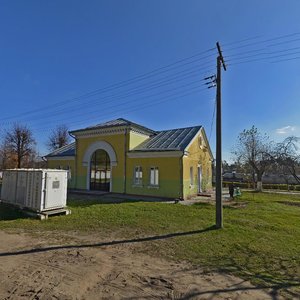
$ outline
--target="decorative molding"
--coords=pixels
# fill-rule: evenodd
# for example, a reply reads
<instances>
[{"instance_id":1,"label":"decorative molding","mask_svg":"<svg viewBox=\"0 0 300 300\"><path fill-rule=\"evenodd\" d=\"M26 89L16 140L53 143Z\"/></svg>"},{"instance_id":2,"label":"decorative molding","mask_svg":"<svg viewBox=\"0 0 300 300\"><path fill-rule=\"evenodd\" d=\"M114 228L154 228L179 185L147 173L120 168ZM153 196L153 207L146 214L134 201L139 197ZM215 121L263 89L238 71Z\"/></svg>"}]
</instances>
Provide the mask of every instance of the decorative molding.
<instances>
[{"instance_id":1,"label":"decorative molding","mask_svg":"<svg viewBox=\"0 0 300 300\"><path fill-rule=\"evenodd\" d=\"M155 152L128 152L127 155L130 158L147 158L164 157L180 157L184 154L183 153L182 151L159 151Z\"/></svg>"},{"instance_id":2,"label":"decorative molding","mask_svg":"<svg viewBox=\"0 0 300 300\"><path fill-rule=\"evenodd\" d=\"M150 133L148 134L144 132L144 131L134 127L122 126L118 126L120 127L100 128L93 128L84 130L76 131L72 131L71 133L75 136L79 138L87 138L97 136L104 136L111 135L124 134L126 133L126 129L128 129L133 132L140 135L148 137L152 135Z\"/></svg>"},{"instance_id":3,"label":"decorative molding","mask_svg":"<svg viewBox=\"0 0 300 300\"><path fill-rule=\"evenodd\" d=\"M93 129L88 129L84 131L72 132L72 134L76 136L78 138L87 138L97 136L102 136L113 135L124 134L125 132L125 127L120 127L116 128L111 128L103 129L105 128Z\"/></svg>"},{"instance_id":4,"label":"decorative molding","mask_svg":"<svg viewBox=\"0 0 300 300\"><path fill-rule=\"evenodd\" d=\"M91 162L91 158L94 152L99 149L104 150L108 153L110 160L110 187L109 191L112 192L113 176L112 177L113 171L113 167L118 165L117 164L117 160L115 152L112 146L108 143L104 141L99 141L92 143L85 152L82 163L82 166L87 167L86 185L86 189L90 191L90 182Z\"/></svg>"},{"instance_id":5,"label":"decorative molding","mask_svg":"<svg viewBox=\"0 0 300 300\"><path fill-rule=\"evenodd\" d=\"M130 134L132 131L133 134L144 137L150 137L151 135L150 134L146 134L141 132L137 130L132 128Z\"/></svg>"},{"instance_id":6,"label":"decorative molding","mask_svg":"<svg viewBox=\"0 0 300 300\"><path fill-rule=\"evenodd\" d=\"M75 160L75 156L58 156L54 157L46 157L47 161L50 160L56 161L61 160Z\"/></svg>"}]
</instances>

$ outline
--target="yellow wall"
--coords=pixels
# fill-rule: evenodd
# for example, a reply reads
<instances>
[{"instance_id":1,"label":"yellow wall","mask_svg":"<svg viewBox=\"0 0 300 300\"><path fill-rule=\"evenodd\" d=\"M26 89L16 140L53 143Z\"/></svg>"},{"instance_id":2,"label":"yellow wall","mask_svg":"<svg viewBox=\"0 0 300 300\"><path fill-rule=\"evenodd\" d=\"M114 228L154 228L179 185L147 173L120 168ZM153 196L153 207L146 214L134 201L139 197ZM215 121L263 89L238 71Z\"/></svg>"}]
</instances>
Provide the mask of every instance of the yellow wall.
<instances>
[{"instance_id":1,"label":"yellow wall","mask_svg":"<svg viewBox=\"0 0 300 300\"><path fill-rule=\"evenodd\" d=\"M211 160L212 158L208 149L203 145L202 150L199 146L198 137L194 139L192 143L187 150L187 154L182 157L160 157L134 158L126 156L126 162L125 160L125 151L135 147L148 137L131 132L125 136L125 133L94 137L81 137L76 139L76 160L48 160L48 168L56 168L60 166L64 168L71 166L72 178L69 185L70 188L87 189L87 176L88 166L82 164L85 153L90 145L98 141L104 141L111 145L116 154L117 165L112 167L112 192L163 197L178 198L188 198L198 193L198 165L202 166L202 190L206 191L211 189L212 171ZM150 186L150 167L158 167L159 171L159 187ZM134 166L141 166L143 170L143 181L141 186L136 186L133 181L134 179ZM190 186L190 167L193 166L193 178L194 184ZM126 184L125 181L125 164L126 163ZM206 139L202 139L204 144Z\"/></svg>"},{"instance_id":2,"label":"yellow wall","mask_svg":"<svg viewBox=\"0 0 300 300\"><path fill-rule=\"evenodd\" d=\"M129 150L131 150L143 142L150 137L145 135L144 135L130 131L129 136Z\"/></svg>"},{"instance_id":3,"label":"yellow wall","mask_svg":"<svg viewBox=\"0 0 300 300\"><path fill-rule=\"evenodd\" d=\"M145 195L164 197L174 198L178 198L182 197L182 188L180 179L181 167L181 157L154 157L152 158L128 158L127 168L127 172L126 193L130 194ZM158 167L159 173L159 186L157 187L150 186L150 167ZM135 166L141 166L143 171L143 177L142 186L138 186L134 185L134 170Z\"/></svg>"},{"instance_id":4,"label":"yellow wall","mask_svg":"<svg viewBox=\"0 0 300 300\"><path fill-rule=\"evenodd\" d=\"M47 162L47 167L50 169L61 169L70 170L71 172L71 177L68 182L68 188L75 188L75 178L76 174L75 167L75 160L56 160L48 159Z\"/></svg>"},{"instance_id":5,"label":"yellow wall","mask_svg":"<svg viewBox=\"0 0 300 300\"><path fill-rule=\"evenodd\" d=\"M187 150L188 154L183 157L183 190L185 199L197 194L198 190L198 166L201 165L202 169L202 191L204 192L212 189L212 166L211 162L212 158L208 149L205 144L204 140L202 130L194 140ZM193 184L191 187L190 180L190 168L193 167ZM199 146L198 138L199 134L201 135L203 144L202 149Z\"/></svg>"}]
</instances>

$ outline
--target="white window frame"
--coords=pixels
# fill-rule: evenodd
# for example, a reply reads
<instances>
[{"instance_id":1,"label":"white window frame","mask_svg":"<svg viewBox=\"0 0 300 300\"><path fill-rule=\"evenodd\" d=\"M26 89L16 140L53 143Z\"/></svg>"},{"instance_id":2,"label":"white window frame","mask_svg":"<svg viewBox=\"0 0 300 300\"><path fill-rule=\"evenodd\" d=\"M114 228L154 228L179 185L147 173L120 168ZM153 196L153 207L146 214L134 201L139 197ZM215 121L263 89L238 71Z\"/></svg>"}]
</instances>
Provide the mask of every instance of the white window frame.
<instances>
[{"instance_id":1,"label":"white window frame","mask_svg":"<svg viewBox=\"0 0 300 300\"><path fill-rule=\"evenodd\" d=\"M194 184L194 175L193 166L191 166L190 169L190 186L193 186Z\"/></svg>"},{"instance_id":2,"label":"white window frame","mask_svg":"<svg viewBox=\"0 0 300 300\"><path fill-rule=\"evenodd\" d=\"M159 168L154 166L152 166L151 168L150 166L150 171L149 182L150 186L157 187L159 186ZM154 172L153 175L152 177L152 172Z\"/></svg>"},{"instance_id":3,"label":"white window frame","mask_svg":"<svg viewBox=\"0 0 300 300\"><path fill-rule=\"evenodd\" d=\"M134 185L138 185L141 186L143 182L143 170L142 166L135 166L134 169L133 179L133 183ZM139 174L138 175L138 176L135 175Z\"/></svg>"}]
</instances>

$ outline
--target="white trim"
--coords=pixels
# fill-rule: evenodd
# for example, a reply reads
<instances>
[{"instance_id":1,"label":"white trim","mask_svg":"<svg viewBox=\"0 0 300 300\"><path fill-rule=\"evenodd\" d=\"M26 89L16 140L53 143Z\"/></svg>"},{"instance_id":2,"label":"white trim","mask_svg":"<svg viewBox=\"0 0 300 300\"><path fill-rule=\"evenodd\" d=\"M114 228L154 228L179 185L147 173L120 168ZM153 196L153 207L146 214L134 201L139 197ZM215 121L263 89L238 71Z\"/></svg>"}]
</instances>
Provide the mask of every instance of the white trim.
<instances>
[{"instance_id":1,"label":"white trim","mask_svg":"<svg viewBox=\"0 0 300 300\"><path fill-rule=\"evenodd\" d=\"M117 135L126 133L124 128L113 129L111 128L109 129L92 129L81 132L76 133L76 132L71 134L73 134L78 138L87 138L97 136L98 136Z\"/></svg>"},{"instance_id":2,"label":"white trim","mask_svg":"<svg viewBox=\"0 0 300 300\"><path fill-rule=\"evenodd\" d=\"M180 157L183 155L182 151L165 151L159 152L159 151L157 152L128 152L127 155L130 158L143 158L167 157Z\"/></svg>"},{"instance_id":3,"label":"white trim","mask_svg":"<svg viewBox=\"0 0 300 300\"><path fill-rule=\"evenodd\" d=\"M75 160L75 156L59 156L55 157L46 157L47 161L50 160L56 161L59 160Z\"/></svg>"},{"instance_id":4,"label":"white trim","mask_svg":"<svg viewBox=\"0 0 300 300\"><path fill-rule=\"evenodd\" d=\"M120 134L124 134L128 128L129 128L131 132L137 133L143 136L150 137L152 133L147 134L145 133L141 130L137 128L125 126L120 125L122 126L115 127L99 128L92 128L80 131L71 131L70 133L77 137L82 138L87 138L97 136L116 135Z\"/></svg>"},{"instance_id":5,"label":"white trim","mask_svg":"<svg viewBox=\"0 0 300 300\"><path fill-rule=\"evenodd\" d=\"M143 167L140 165L136 165L134 166L133 175L133 185L136 186L142 186L143 184ZM137 178L136 175L136 169L138 169L138 173L140 174L141 172L142 176L141 178L140 177ZM136 181L136 180L137 179L139 180L139 182ZM142 180L141 181L140 183L140 179Z\"/></svg>"},{"instance_id":6,"label":"white trim","mask_svg":"<svg viewBox=\"0 0 300 300\"><path fill-rule=\"evenodd\" d=\"M135 134L135 135L143 137L148 137L148 138L152 135L148 134L145 134L138 131L134 129L131 129L129 133Z\"/></svg>"},{"instance_id":7,"label":"white trim","mask_svg":"<svg viewBox=\"0 0 300 300\"><path fill-rule=\"evenodd\" d=\"M194 143L195 139L197 139L199 135L199 133L200 135L203 127L201 125L201 127L194 136L188 145L186 146L185 151L189 151L187 149Z\"/></svg>"},{"instance_id":8,"label":"white trim","mask_svg":"<svg viewBox=\"0 0 300 300\"><path fill-rule=\"evenodd\" d=\"M157 166L150 166L149 173L149 182L148 187L159 187L159 178L160 180L159 167ZM154 172L154 183L151 183L151 172L153 168ZM157 184L155 184L155 181L157 181ZM157 176L156 173L156 169L157 171Z\"/></svg>"},{"instance_id":9,"label":"white trim","mask_svg":"<svg viewBox=\"0 0 300 300\"><path fill-rule=\"evenodd\" d=\"M203 137L205 142L205 146L201 146L203 147L200 149L204 150L204 148L207 148L209 153L210 153L211 158L214 159L213 156L208 140L206 136L206 134L204 129L205 128L201 126L201 127L197 133L195 135L188 145L186 147L184 151L185 152L189 153L188 148L192 145L196 138L198 138L198 135L202 133L202 137Z\"/></svg>"},{"instance_id":10,"label":"white trim","mask_svg":"<svg viewBox=\"0 0 300 300\"><path fill-rule=\"evenodd\" d=\"M90 190L90 180L91 162L91 158L93 154L96 150L103 150L107 152L109 156L110 160L110 192L112 192L112 168L113 166L117 166L117 160L115 152L112 146L108 143L104 141L97 141L90 145L86 151L83 157L82 166L87 167L86 188L88 190Z\"/></svg>"},{"instance_id":11,"label":"white trim","mask_svg":"<svg viewBox=\"0 0 300 300\"><path fill-rule=\"evenodd\" d=\"M202 176L203 178L202 170L203 172L202 167L202 166L203 165L199 164L197 166L197 182L198 180L197 185L198 185L197 190L198 193L202 193L202 178L203 180Z\"/></svg>"}]
</instances>

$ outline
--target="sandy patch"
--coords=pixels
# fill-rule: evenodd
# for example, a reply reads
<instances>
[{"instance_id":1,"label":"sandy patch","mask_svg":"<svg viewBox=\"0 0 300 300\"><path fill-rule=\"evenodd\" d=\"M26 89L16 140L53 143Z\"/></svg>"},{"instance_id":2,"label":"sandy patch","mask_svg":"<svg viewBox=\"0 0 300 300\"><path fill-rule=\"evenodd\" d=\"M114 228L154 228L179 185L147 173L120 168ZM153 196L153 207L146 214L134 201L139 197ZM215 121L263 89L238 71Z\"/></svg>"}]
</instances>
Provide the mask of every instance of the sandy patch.
<instances>
[{"instance_id":1,"label":"sandy patch","mask_svg":"<svg viewBox=\"0 0 300 300\"><path fill-rule=\"evenodd\" d=\"M63 244L61 240L57 246L49 246L47 240L40 238L35 238L22 234L10 234L0 231L0 299L128 299L252 299L272 299L266 290L262 290L239 278L233 276L215 273L206 273L185 263L173 263L160 258L142 254L138 254L133 251L133 246L120 244L111 246L91 247L71 247L67 248L69 244L75 245L74 241ZM78 245L83 241L77 240Z\"/></svg>"}]
</instances>

